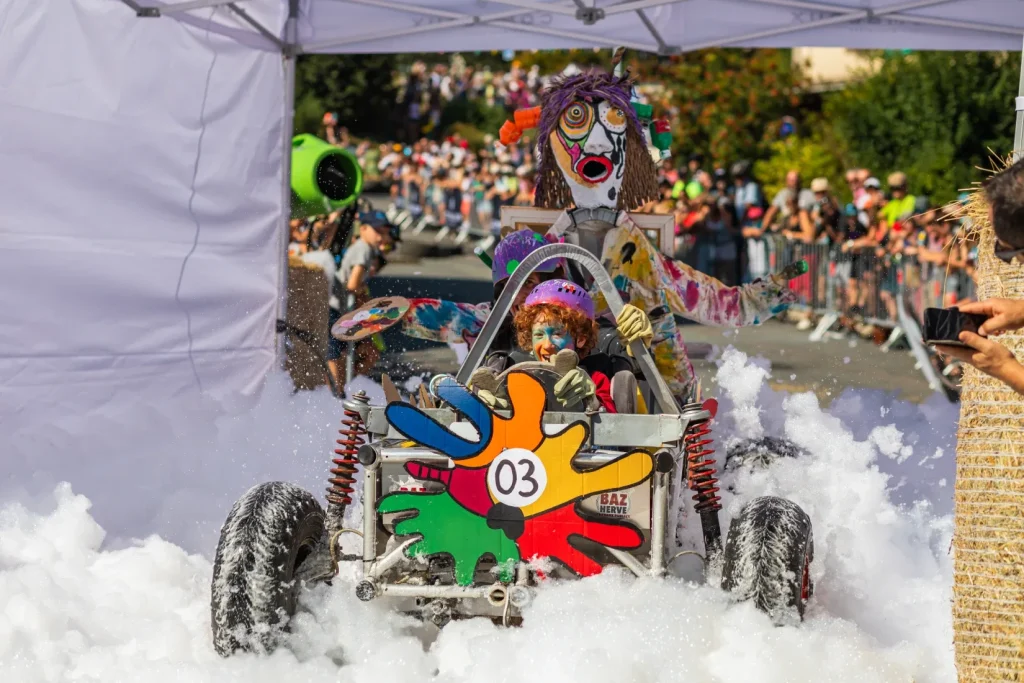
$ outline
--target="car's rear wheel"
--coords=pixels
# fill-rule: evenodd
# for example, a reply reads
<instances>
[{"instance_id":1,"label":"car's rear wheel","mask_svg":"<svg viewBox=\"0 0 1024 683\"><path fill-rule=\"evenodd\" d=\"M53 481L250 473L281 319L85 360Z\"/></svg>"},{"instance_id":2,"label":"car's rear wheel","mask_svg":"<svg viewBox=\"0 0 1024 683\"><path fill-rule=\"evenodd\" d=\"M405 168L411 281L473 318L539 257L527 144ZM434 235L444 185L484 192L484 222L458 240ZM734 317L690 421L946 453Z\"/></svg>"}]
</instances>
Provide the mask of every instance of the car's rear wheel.
<instances>
[{"instance_id":1,"label":"car's rear wheel","mask_svg":"<svg viewBox=\"0 0 1024 683\"><path fill-rule=\"evenodd\" d=\"M769 615L776 624L793 624L802 620L808 602L813 592L813 584L810 577L810 568L814 552L811 519L796 503L778 497L764 496L750 502L731 523L725 549L722 576L722 587L738 599L752 601L755 606Z\"/></svg>"},{"instance_id":2,"label":"car's rear wheel","mask_svg":"<svg viewBox=\"0 0 1024 683\"><path fill-rule=\"evenodd\" d=\"M211 598L211 610L214 647L221 656L230 656L234 651L269 652L276 647L290 617L295 614L300 585L297 575L301 566L326 547L324 511L318 501L305 490L285 482L270 482L253 487L234 504L222 528L214 562Z\"/></svg>"}]
</instances>

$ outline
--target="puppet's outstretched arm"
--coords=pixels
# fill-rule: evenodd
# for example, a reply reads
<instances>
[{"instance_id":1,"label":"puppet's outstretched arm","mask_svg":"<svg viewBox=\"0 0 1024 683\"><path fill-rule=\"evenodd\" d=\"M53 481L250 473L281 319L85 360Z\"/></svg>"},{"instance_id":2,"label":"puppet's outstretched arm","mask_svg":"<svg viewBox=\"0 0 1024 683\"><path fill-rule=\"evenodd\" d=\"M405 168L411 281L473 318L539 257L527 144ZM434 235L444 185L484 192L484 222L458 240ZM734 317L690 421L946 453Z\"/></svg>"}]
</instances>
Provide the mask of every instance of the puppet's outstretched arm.
<instances>
[{"instance_id":1,"label":"puppet's outstretched arm","mask_svg":"<svg viewBox=\"0 0 1024 683\"><path fill-rule=\"evenodd\" d=\"M462 343L479 335L490 310L490 303L474 304L455 302L439 299L411 298L410 307L402 320L402 331L406 336L445 343Z\"/></svg>"},{"instance_id":2,"label":"puppet's outstretched arm","mask_svg":"<svg viewBox=\"0 0 1024 683\"><path fill-rule=\"evenodd\" d=\"M730 286L683 263L672 259L655 250L643 232L627 216L619 223L623 230L609 256L615 259L628 242L644 246L647 251L647 265L639 252L629 260L638 262L635 267L624 266L625 274L635 282L644 282L663 290L669 307L673 313L706 325L733 327L757 325L773 317L797 301L797 295L788 286L788 281L806 271L806 263L799 262L777 274L740 286ZM640 271L649 266L652 271L642 278Z\"/></svg>"},{"instance_id":3,"label":"puppet's outstretched arm","mask_svg":"<svg viewBox=\"0 0 1024 683\"><path fill-rule=\"evenodd\" d=\"M797 301L797 294L787 285L790 278L800 273L782 273L766 277L741 286L728 286L713 277L700 272L681 262L670 259L659 254L664 270L672 276L672 284L666 288L667 301L673 313L706 325L730 327L739 327L759 324L786 310L789 305Z\"/></svg>"}]
</instances>

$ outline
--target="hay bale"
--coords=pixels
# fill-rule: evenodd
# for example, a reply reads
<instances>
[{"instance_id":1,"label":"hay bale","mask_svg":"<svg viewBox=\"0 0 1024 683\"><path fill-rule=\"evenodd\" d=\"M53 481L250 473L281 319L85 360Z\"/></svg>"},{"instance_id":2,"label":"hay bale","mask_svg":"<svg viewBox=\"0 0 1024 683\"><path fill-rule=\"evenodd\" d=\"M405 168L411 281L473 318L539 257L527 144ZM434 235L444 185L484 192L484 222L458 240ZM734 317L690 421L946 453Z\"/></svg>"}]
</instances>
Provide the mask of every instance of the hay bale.
<instances>
[{"instance_id":1,"label":"hay bale","mask_svg":"<svg viewBox=\"0 0 1024 683\"><path fill-rule=\"evenodd\" d=\"M294 383L297 390L310 390L328 383L322 359L326 357L329 331L329 282L322 268L294 256L289 256L288 281L287 322L296 328L308 331L315 342L314 348L291 335L290 347L286 355L285 366Z\"/></svg>"},{"instance_id":2,"label":"hay bale","mask_svg":"<svg viewBox=\"0 0 1024 683\"><path fill-rule=\"evenodd\" d=\"M955 657L959 681L1024 681L1024 441L1021 437L1024 424L1024 398L989 376L967 366L962 382L961 411L958 432L953 544L954 560L953 610ZM979 187L966 207L979 242L978 271L978 296L980 300L997 297L1024 300L1024 267L1002 263L994 255L994 235L988 216L988 208ZM1017 332L999 336L999 340L1024 360L1024 334Z\"/></svg>"}]
</instances>

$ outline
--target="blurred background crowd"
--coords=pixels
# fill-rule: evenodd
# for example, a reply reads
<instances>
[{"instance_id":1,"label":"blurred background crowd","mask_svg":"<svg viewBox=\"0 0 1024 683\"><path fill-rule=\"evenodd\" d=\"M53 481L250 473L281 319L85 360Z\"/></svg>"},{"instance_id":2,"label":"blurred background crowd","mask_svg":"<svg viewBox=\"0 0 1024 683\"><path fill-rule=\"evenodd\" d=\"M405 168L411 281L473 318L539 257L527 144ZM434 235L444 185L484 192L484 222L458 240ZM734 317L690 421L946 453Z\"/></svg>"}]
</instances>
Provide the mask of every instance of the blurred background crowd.
<instances>
[{"instance_id":1,"label":"blurred background crowd","mask_svg":"<svg viewBox=\"0 0 1024 683\"><path fill-rule=\"evenodd\" d=\"M990 150L1010 147L1014 113L1004 104L1013 99L1018 77L1014 60L996 53L864 53L842 83L825 87L809 78L804 65L788 50L713 50L668 58L626 53L641 96L672 124L672 156L659 162L660 198L639 211L674 216L674 257L731 285L748 282L804 257L812 268L796 285L802 301L788 316L800 328L854 334L892 345L900 334L900 307L918 315L927 306L946 306L973 299L975 247L956 208L981 167L988 167ZM502 206L532 206L535 162L530 134L507 148L497 143L497 131L515 109L534 105L549 78L592 66L609 68L610 50L504 54L392 56L316 56L299 63L296 132L311 132L356 154L365 173L364 192L387 194L406 231L460 244L472 239L488 247L497 234ZM324 234L337 215L311 218L292 249L303 249L301 235Z\"/></svg>"}]
</instances>

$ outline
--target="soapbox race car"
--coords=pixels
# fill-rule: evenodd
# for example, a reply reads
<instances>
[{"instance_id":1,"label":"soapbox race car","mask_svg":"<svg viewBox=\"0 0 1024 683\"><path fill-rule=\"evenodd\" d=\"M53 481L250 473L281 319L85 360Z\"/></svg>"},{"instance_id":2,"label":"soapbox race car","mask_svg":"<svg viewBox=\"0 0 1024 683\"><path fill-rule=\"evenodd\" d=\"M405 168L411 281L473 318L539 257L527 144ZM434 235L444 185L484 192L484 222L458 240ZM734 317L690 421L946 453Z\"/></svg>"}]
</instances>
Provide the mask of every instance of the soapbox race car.
<instances>
[{"instance_id":1,"label":"soapbox race car","mask_svg":"<svg viewBox=\"0 0 1024 683\"><path fill-rule=\"evenodd\" d=\"M705 577L719 577L723 589L769 613L778 624L800 620L812 591L809 569L813 556L811 521L803 510L788 500L771 496L754 499L733 520L724 544L719 523L720 499L709 426L717 407L713 400L677 404L642 341L630 346L658 410L648 414L635 375L620 373L611 381L616 413L594 411L583 405L564 407L552 399L552 386L575 362L573 351L562 351L553 363L519 363L495 377L494 394L508 399L508 410L492 410L467 387L531 271L549 258L566 257L586 269L603 295L613 316L619 316L624 303L598 259L577 245L549 244L528 255L514 272L456 376L434 376L416 405L402 400L375 407L360 393L344 403L345 414L324 509L312 494L286 482L271 482L254 487L235 503L222 529L215 560L211 597L213 642L218 653L272 650L279 642L303 585L332 581L343 561L362 565L354 591L362 601L385 600L440 627L453 618L485 617L506 625L519 623L537 587L547 579L593 575L613 563L640 577L661 577L676 557L697 551L680 549L675 537L684 506L691 505L703 528ZM362 529L344 528L344 512L354 502L362 508ZM362 554L343 554L340 540L347 534L361 537Z\"/></svg>"}]
</instances>

